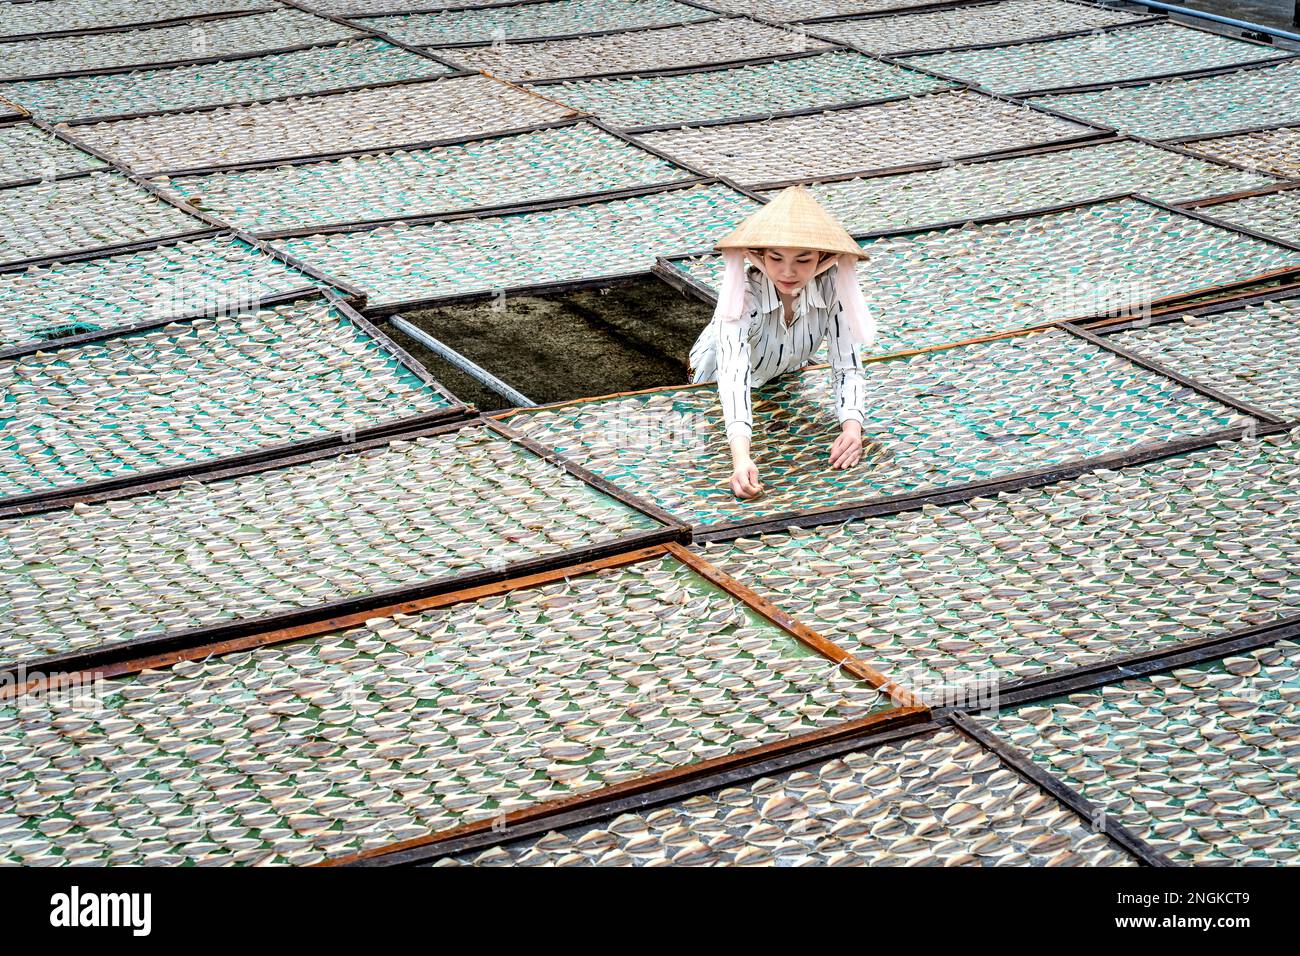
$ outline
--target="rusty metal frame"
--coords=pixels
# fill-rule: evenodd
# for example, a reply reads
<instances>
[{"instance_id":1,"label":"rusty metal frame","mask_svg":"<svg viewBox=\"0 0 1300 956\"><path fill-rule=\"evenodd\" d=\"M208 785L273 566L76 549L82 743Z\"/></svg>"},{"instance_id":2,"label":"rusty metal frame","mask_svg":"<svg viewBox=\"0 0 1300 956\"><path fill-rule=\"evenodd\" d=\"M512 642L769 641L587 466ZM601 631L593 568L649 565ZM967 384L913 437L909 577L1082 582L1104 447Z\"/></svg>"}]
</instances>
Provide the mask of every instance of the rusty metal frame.
<instances>
[{"instance_id":1,"label":"rusty metal frame","mask_svg":"<svg viewBox=\"0 0 1300 956\"><path fill-rule=\"evenodd\" d=\"M274 12L282 8L277 4L247 9L224 11L160 19L136 20L92 27L67 29L21 34L0 35L0 44L78 36L92 36L141 30L228 19L251 14Z\"/></svg>"},{"instance_id":2,"label":"rusty metal frame","mask_svg":"<svg viewBox=\"0 0 1300 956\"><path fill-rule=\"evenodd\" d=\"M877 51L881 55L896 57L987 49L1035 42L1074 38L1131 26L1137 26L1169 21L1168 15L1153 13L1131 21L1103 26L1087 27L997 41L984 41L943 46ZM975 2L961 2L949 4L942 8L921 9L897 14L882 12L856 16L841 17L833 20L802 21L822 26L849 21L891 18L895 16L917 16L936 12L940 9L955 9L978 6L990 6L1002 0L975 0ZM1108 8L1117 12L1129 12L1115 8ZM1074 4L1084 6L1094 6L1090 4Z\"/></svg>"},{"instance_id":3,"label":"rusty metal frame","mask_svg":"<svg viewBox=\"0 0 1300 956\"><path fill-rule=\"evenodd\" d=\"M1162 442L1152 442L1107 454L1011 472L993 478L929 490L878 495L846 503L755 516L693 527L693 540L702 543L728 542L740 537L841 523L852 519L892 514L1049 484L1097 470L1113 469L1154 461L1242 438L1242 427L1231 427ZM1138 367L1192 389L1254 419L1249 427L1258 437L1286 432L1296 423L1261 410L1180 374L1171 377L1162 365L1101 340L1066 319L1051 325L1000 333L975 340L938 346L928 349L866 358L866 364L899 358L922 351L945 350L984 341L1018 338L1057 328L1085 340L1096 347L1120 356ZM646 389L495 412L488 420L504 420L510 417L634 395L712 389L712 382ZM689 515L678 520L690 521Z\"/></svg>"},{"instance_id":4,"label":"rusty metal frame","mask_svg":"<svg viewBox=\"0 0 1300 956\"><path fill-rule=\"evenodd\" d=\"M250 59L270 55L296 52L319 47L332 46L350 39L357 39L370 34L366 29L348 24L349 29L357 31L358 37L300 43L288 46L253 51L196 57L188 57L176 60L152 61L99 68L88 68L24 75L13 75L0 77L0 86L14 83L109 75L175 67L208 65L220 62ZM277 12L273 10L258 13Z\"/></svg>"},{"instance_id":5,"label":"rusty metal frame","mask_svg":"<svg viewBox=\"0 0 1300 956\"><path fill-rule=\"evenodd\" d=\"M49 339L31 339L19 344L0 349L0 362L67 346L86 344L118 336L158 328L173 323L182 323L211 316L214 309L202 308L187 313L116 326L108 325L85 332ZM317 286L303 286L295 289L259 297L247 303L248 308L259 309L320 295L323 291Z\"/></svg>"},{"instance_id":6,"label":"rusty metal frame","mask_svg":"<svg viewBox=\"0 0 1300 956\"><path fill-rule=\"evenodd\" d=\"M232 647L258 646L332 629L351 619L360 623L385 608L389 614L411 609L432 598L449 603L470 598L443 599L452 591L462 595L473 589L497 588L522 576L574 574L573 564L601 560L626 562L630 554L649 547L663 553L663 544L689 538L689 527L675 520L668 522L633 504L637 500L623 491L616 500L656 522L657 527L594 544L513 562L498 568L426 579L422 582L222 623L160 632L78 648L65 653L0 664L0 678L21 689L15 678L24 674L71 674L92 671L108 677L127 672L129 662L142 658L157 662L201 657ZM479 417L400 431L363 441L301 450L298 454L270 461L228 461L224 470L196 476L178 477L88 494L61 502L37 504L1 518L17 518L67 509L78 503L99 503L156 494L196 481L203 484L307 464L327 458L370 452L396 441L407 441L474 428L487 428L531 454L537 454ZM581 481L581 469L560 462L562 469Z\"/></svg>"},{"instance_id":7,"label":"rusty metal frame","mask_svg":"<svg viewBox=\"0 0 1300 956\"><path fill-rule=\"evenodd\" d=\"M1221 659L1231 654L1242 653L1300 636L1300 616L1294 615L1225 634L1202 638L1109 659L1100 663L1013 682L999 692L995 710L1047 700L1051 698L1110 685L1126 680ZM1077 791L1017 747L976 723L972 716L986 708L941 708L934 711L936 721L950 724L999 756L1009 767L1045 789L1090 821L1100 821L1102 830L1151 866L1173 866L1173 862L1131 831L1116 824Z\"/></svg>"},{"instance_id":8,"label":"rusty metal frame","mask_svg":"<svg viewBox=\"0 0 1300 956\"><path fill-rule=\"evenodd\" d=\"M1175 137L1164 141L1166 145L1191 146L1203 142L1215 139L1234 137L1259 132L1270 132L1283 129L1290 129L1300 127L1300 121L1275 124L1260 125L1222 132L1198 134L1184 137ZM1217 160L1221 162L1228 162L1225 160Z\"/></svg>"},{"instance_id":9,"label":"rusty metal frame","mask_svg":"<svg viewBox=\"0 0 1300 956\"><path fill-rule=\"evenodd\" d=\"M248 450L240 453L156 469L133 471L111 478L66 485L0 498L0 520L29 513L33 507L64 506L104 492L167 481L176 478L194 478L258 462L269 462L322 448L331 448L470 417L477 413L473 406L467 406L436 381L425 368L330 289L315 288L294 300L283 294L267 298L268 305L319 298L433 392L449 403L446 407L409 418L376 422L353 433L322 432L316 436ZM19 356L40 351L53 352L130 336L167 325L190 323L224 314L220 306L186 317L154 320L127 328L110 328L67 339L48 342L36 347L25 346Z\"/></svg>"},{"instance_id":10,"label":"rusty metal frame","mask_svg":"<svg viewBox=\"0 0 1300 956\"><path fill-rule=\"evenodd\" d=\"M905 0L905 5L888 9L868 11L855 14L835 14L809 18L794 22L806 24L821 23L851 19L873 19L940 11L945 9L975 6L991 5L1002 0L914 0ZM1079 6L1112 10L1116 8L1087 0L1066 0L1064 1Z\"/></svg>"},{"instance_id":11,"label":"rusty metal frame","mask_svg":"<svg viewBox=\"0 0 1300 956\"><path fill-rule=\"evenodd\" d=\"M1195 317L1211 316L1273 301L1284 301L1300 295L1300 281L1258 291L1251 291L1222 299L1180 307L1175 305L1163 309L1150 315L1131 318L1122 316L1080 327L1099 336L1107 336L1113 333L1174 322L1186 316Z\"/></svg>"},{"instance_id":12,"label":"rusty metal frame","mask_svg":"<svg viewBox=\"0 0 1300 956\"><path fill-rule=\"evenodd\" d=\"M592 205L666 192L716 185L734 189L730 183L718 177L704 179L693 178L646 186L635 186L599 194L567 197L494 208L484 214L472 210L420 215L366 223L343 223L312 229L294 229L291 236L278 231L276 238L281 239L329 233L352 233L369 231L399 222L413 227L435 223L530 214L555 209ZM653 271L653 263L646 267L627 272L585 276L516 286L489 288L424 296L402 301L370 301L366 289L355 290L368 299L362 313L372 318L382 318L397 312L422 310L429 307L484 300L500 294L511 296L556 293L603 286L649 276ZM745 190L745 197L761 202Z\"/></svg>"},{"instance_id":13,"label":"rusty metal frame","mask_svg":"<svg viewBox=\"0 0 1300 956\"><path fill-rule=\"evenodd\" d=\"M629 69L583 74L546 77L519 81L525 87L546 87L591 81L661 77L721 71L739 67L807 58L833 52L859 52L839 43L829 43L825 46L802 51L759 55L751 57L741 57L725 60L640 70Z\"/></svg>"},{"instance_id":14,"label":"rusty metal frame","mask_svg":"<svg viewBox=\"0 0 1300 956\"><path fill-rule=\"evenodd\" d=\"M917 51L889 54L895 57L917 56L946 52L960 52L1027 45L1133 29L1142 29L1163 23L1248 44L1286 53L1286 49L1271 43L1244 36L1226 33L1201 25L1172 20L1166 16L1160 15L1138 21L1073 32L1059 36L1042 36L1011 41L981 44L947 50ZM1096 83L1025 89L1003 94L1016 98L1049 95L1081 91L1082 86L1097 87ZM1214 67L1180 71L1172 71L1129 78L1125 81L1155 81L1179 77L1189 77L1208 70L1222 67ZM1285 55L1239 61L1228 65L1236 68L1282 62L1300 57L1300 51ZM982 84L968 78L964 82L983 90Z\"/></svg>"},{"instance_id":15,"label":"rusty metal frame","mask_svg":"<svg viewBox=\"0 0 1300 956\"><path fill-rule=\"evenodd\" d=\"M1068 116L1034 104L1025 104L1004 95L986 91L963 80L847 46L849 51L916 73L931 76L945 84L928 90L860 101L807 108L773 114L757 114L747 117L673 123L653 127L654 132L766 122L797 116L859 109L912 99L966 92L982 99L992 99L1069 122L1073 125L1087 128L1089 132L1053 140L1049 143L1034 146L1086 143L1103 136L1112 137L1118 135L1116 130L1084 119ZM977 158L997 158L1033 147L1019 146L950 157L955 163ZM877 167L863 172L878 175L914 171L932 166L934 159L891 167ZM798 183L809 182L811 177L749 183L748 188L755 190L771 190ZM629 128L627 132L648 132L650 128Z\"/></svg>"},{"instance_id":16,"label":"rusty metal frame","mask_svg":"<svg viewBox=\"0 0 1300 956\"><path fill-rule=\"evenodd\" d=\"M650 810L688 798L807 767L850 753L939 731L941 724L897 710L871 717L812 735L802 735L742 754L748 759L720 766L704 762L688 766L695 772L688 778L658 774L603 789L561 805L539 805L531 816L518 815L499 831L479 827L460 836L451 833L417 848L349 864L354 865L428 865L447 856L511 843L547 832L602 822L621 814Z\"/></svg>"},{"instance_id":17,"label":"rusty metal frame","mask_svg":"<svg viewBox=\"0 0 1300 956\"><path fill-rule=\"evenodd\" d=\"M419 76L334 87L260 96L249 99L224 101L115 114L88 114L71 117L60 117L55 120L61 124L72 127L155 118L181 113L202 113L300 99L334 95L364 90L394 87L446 78L476 75L466 70L444 71ZM368 41L388 42L374 37L359 37L345 42L350 44ZM172 67L160 67L163 71Z\"/></svg>"},{"instance_id":18,"label":"rusty metal frame","mask_svg":"<svg viewBox=\"0 0 1300 956\"><path fill-rule=\"evenodd\" d=\"M443 212L406 214L394 216L267 231L258 234L261 238L271 241L329 234L367 232L400 223L411 226L420 226L434 223L504 217L561 208L589 205L703 185L712 185L715 181L691 175L679 179L653 184L640 184L599 191L565 195L529 201L477 207L464 207Z\"/></svg>"},{"instance_id":19,"label":"rusty metal frame","mask_svg":"<svg viewBox=\"0 0 1300 956\"><path fill-rule=\"evenodd\" d=\"M535 805L503 816L503 829L493 832L491 819L461 825L360 854L322 862L320 866L385 866L429 863L452 854L520 839L553 829L600 821L624 812L646 809L775 773L815 764L842 754L936 730L924 709L897 708L874 715L716 758L676 767L593 791Z\"/></svg>"},{"instance_id":20,"label":"rusty metal frame","mask_svg":"<svg viewBox=\"0 0 1300 956\"><path fill-rule=\"evenodd\" d=\"M1289 419L1271 413L1243 400L1235 398L1208 384L1200 382L1157 361L1133 351L1070 322L1065 322L1061 327L1072 334L1153 373L1178 383L1221 404L1235 409L1245 415L1270 425L1289 426Z\"/></svg>"},{"instance_id":21,"label":"rusty metal frame","mask_svg":"<svg viewBox=\"0 0 1300 956\"><path fill-rule=\"evenodd\" d=\"M583 118L588 115L559 103L569 114L558 119L472 135L460 135L438 139L369 147L354 147L326 152L301 154L282 157L264 157L236 162L189 167L155 168L146 167L137 170L109 157L115 167L134 176L151 178L193 176L333 160L362 154L459 144L529 132ZM457 72L362 86L344 93L373 89L433 83L483 76L498 83L505 82L497 78L457 68ZM289 97L256 101L246 105L255 106L299 99L313 99L343 93L335 92L299 94ZM104 154L75 139L69 123L69 130L62 131L62 137L84 151L100 156ZM514 84L507 84L534 98L556 105L556 101ZM211 111L204 109L163 112L159 116L181 115L185 113ZM75 125L94 125L101 121L97 118Z\"/></svg>"},{"instance_id":22,"label":"rusty metal frame","mask_svg":"<svg viewBox=\"0 0 1300 956\"><path fill-rule=\"evenodd\" d=\"M1300 181L1286 180L1268 186L1196 199L1178 203L1179 208L1190 210L1207 208L1238 200L1300 189Z\"/></svg>"},{"instance_id":23,"label":"rusty metal frame","mask_svg":"<svg viewBox=\"0 0 1300 956\"><path fill-rule=\"evenodd\" d=\"M1117 137L1117 131L1110 127L1104 127L1083 118L1070 116L1036 104L1025 104L954 81L947 77L937 77L952 82L954 86L916 94L917 97L967 92L979 98L996 99L1071 123L1076 126L1086 127L1087 131L1075 135L1055 139L1047 143L1031 144L946 157L942 160L929 160L855 171L851 175L855 177L869 178L928 170L949 163L958 164L973 161L994 160L1019 155L1026 150L1050 146L1062 147L1084 145ZM764 181L748 184L748 188L757 191L779 190L787 186L814 181L825 181L842 174L831 174L824 177L800 177ZM916 67L906 67L916 72Z\"/></svg>"},{"instance_id":24,"label":"rusty metal frame","mask_svg":"<svg viewBox=\"0 0 1300 956\"><path fill-rule=\"evenodd\" d=\"M1149 86L1173 80L1197 80L1232 73L1267 69L1271 67L1289 63L1300 57L1300 51L1288 56L1278 57L1263 61L1254 61L1242 64L1230 64L1218 67L1206 68L1158 77L1147 77L1083 84L1061 89L1049 94L1034 93L1033 95L1065 95L1121 88ZM1261 129L1275 128L1276 123L1261 127L1253 127L1210 134L1195 134L1199 138L1207 138L1211 135L1224 135ZM1167 137L1168 141L1181 142L1184 137ZM1080 117L1068 117L1080 121Z\"/></svg>"},{"instance_id":25,"label":"rusty metal frame","mask_svg":"<svg viewBox=\"0 0 1300 956\"><path fill-rule=\"evenodd\" d=\"M889 686L880 675L684 548L670 540L588 559L578 564L553 562L548 569L529 569L527 575L501 575L468 587L417 596L399 602L271 628L251 629L207 643L166 646L133 642L138 655L95 660L93 654L51 666L36 661L36 667L11 669L12 683L0 691L0 697L53 689L88 676L105 679L207 657L278 644L358 626L373 617L415 613L456 605L609 569L662 558L673 559L791 637L849 673L885 691ZM536 804L507 815L508 825L517 828L522 823L549 825L558 812L610 813L610 801L648 793L655 800L672 799L664 787L686 785L697 791L710 787L719 773L751 777L768 770L774 761L805 764L827 758L827 747L837 754L862 747L864 740L881 742L935 729L926 707L898 700L890 709L721 757L670 768L590 792ZM448 849L451 840L484 833L496 836L490 820L455 827L325 862L321 865L381 862L406 862Z\"/></svg>"},{"instance_id":26,"label":"rusty metal frame","mask_svg":"<svg viewBox=\"0 0 1300 956\"><path fill-rule=\"evenodd\" d=\"M1121 143L1134 143L1182 156L1195 161L1282 182L1291 182L1284 177L1265 171L1252 169L1236 162L1198 154L1175 143L1152 140L1142 136L1127 133L1086 140L1082 142L1068 142L1026 147L1015 151L980 155L957 161L936 160L915 164L911 167L879 171L867 170L783 181L777 188L799 184L807 186L892 176L917 174L957 166L973 166L1063 152L1090 149ZM1204 201L1202 197L1172 200L1171 205L1182 207ZM902 228L915 229L930 228L929 224L923 223ZM985 2L1001 2L1001 0L985 0Z\"/></svg>"},{"instance_id":27,"label":"rusty metal frame","mask_svg":"<svg viewBox=\"0 0 1300 956\"><path fill-rule=\"evenodd\" d=\"M658 28L689 26L733 17L724 17L715 15L690 20L648 24L633 27L611 28L584 32L522 36L508 40L511 45L580 39L643 31ZM456 41L448 43L435 43L417 44L422 48L452 56L456 50L491 47L494 40ZM493 5L485 9L513 6L531 5L548 0L517 0L517 2ZM466 8L442 8L421 12L430 13L442 13L463 10L481 10L486 8L477 6ZM394 14L390 13L368 15L367 17L407 16L420 11ZM681 0L677 0L682 6L700 6Z\"/></svg>"},{"instance_id":28,"label":"rusty metal frame","mask_svg":"<svg viewBox=\"0 0 1300 956\"><path fill-rule=\"evenodd\" d=\"M982 727L964 713L955 712L947 715L946 720L963 735L997 756L1002 763L1021 777L1043 789L1109 838L1146 866L1168 867L1174 864L1127 828L1116 822L1076 791L1065 784L1057 777L1035 764L1030 757Z\"/></svg>"},{"instance_id":29,"label":"rusty metal frame","mask_svg":"<svg viewBox=\"0 0 1300 956\"><path fill-rule=\"evenodd\" d=\"M365 302L365 293L349 283L326 274L314 266L276 248L244 230L235 228L208 213L193 208L110 155L83 143L67 131L33 117L31 123L60 140L106 163L110 170L115 171L149 193L194 218L208 224L213 235L226 234L253 247L299 272L331 287L344 295L359 310ZM79 261L102 257L100 250L66 253L47 259L50 263ZM174 240L162 242L150 240L114 250L112 254L151 248ZM0 265L0 273L13 270Z\"/></svg>"},{"instance_id":30,"label":"rusty metal frame","mask_svg":"<svg viewBox=\"0 0 1300 956\"><path fill-rule=\"evenodd\" d=\"M1291 242L1206 215L1198 211L1158 200L1137 191L1127 191L1033 209L1024 209L919 226L909 226L851 233L852 238L859 241L901 237L962 227L971 224L983 225L1054 214L1125 199L1138 201L1273 246L1300 252L1300 242ZM657 257L652 272L679 290L694 296L707 305L716 305L717 297L715 290L675 267L675 263L698 257L716 255L711 248ZM1258 274L1229 282L1154 298L1145 304L1152 306L1177 303L1218 291L1300 273L1300 262L1295 266ZM877 357L894 357L999 338L1006 334L1024 332L1053 327L1067 322L1080 323L1107 317L1109 313L1095 314L1073 316L1019 329L1008 330L931 347L882 353ZM1279 189L1290 184L1280 184Z\"/></svg>"}]
</instances>

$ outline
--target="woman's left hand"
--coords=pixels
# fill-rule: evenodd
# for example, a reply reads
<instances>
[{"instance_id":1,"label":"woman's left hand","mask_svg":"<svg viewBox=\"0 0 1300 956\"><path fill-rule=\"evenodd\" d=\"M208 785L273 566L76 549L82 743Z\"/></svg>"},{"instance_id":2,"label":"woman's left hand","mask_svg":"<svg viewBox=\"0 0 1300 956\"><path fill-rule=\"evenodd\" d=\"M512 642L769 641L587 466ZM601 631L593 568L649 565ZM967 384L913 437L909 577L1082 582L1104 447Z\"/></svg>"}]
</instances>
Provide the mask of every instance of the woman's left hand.
<instances>
[{"instance_id":1,"label":"woman's left hand","mask_svg":"<svg viewBox=\"0 0 1300 956\"><path fill-rule=\"evenodd\" d=\"M851 467L857 463L861 457L863 446L861 426L857 421L848 421L843 424L842 432L831 446L830 457L831 468L844 469Z\"/></svg>"}]
</instances>

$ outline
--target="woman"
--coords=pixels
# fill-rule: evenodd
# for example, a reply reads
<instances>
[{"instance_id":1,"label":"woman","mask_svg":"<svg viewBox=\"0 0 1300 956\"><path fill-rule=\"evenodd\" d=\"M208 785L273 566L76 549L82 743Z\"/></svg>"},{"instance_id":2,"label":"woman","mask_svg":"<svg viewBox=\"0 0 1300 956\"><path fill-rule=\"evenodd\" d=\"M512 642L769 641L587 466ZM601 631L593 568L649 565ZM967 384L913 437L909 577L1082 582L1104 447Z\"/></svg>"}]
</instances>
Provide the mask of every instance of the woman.
<instances>
[{"instance_id":1,"label":"woman","mask_svg":"<svg viewBox=\"0 0 1300 956\"><path fill-rule=\"evenodd\" d=\"M730 487L739 498L752 498L763 490L750 450L752 431L751 389L810 362L824 341L828 344L834 400L840 430L830 446L829 464L837 470L853 466L861 458L865 392L858 346L873 343L876 328L856 280L855 265L868 257L835 219L800 185L782 191L714 246L724 254L725 270L714 315L690 351L691 383L717 381L733 462ZM745 269L746 255L754 265Z\"/></svg>"}]
</instances>

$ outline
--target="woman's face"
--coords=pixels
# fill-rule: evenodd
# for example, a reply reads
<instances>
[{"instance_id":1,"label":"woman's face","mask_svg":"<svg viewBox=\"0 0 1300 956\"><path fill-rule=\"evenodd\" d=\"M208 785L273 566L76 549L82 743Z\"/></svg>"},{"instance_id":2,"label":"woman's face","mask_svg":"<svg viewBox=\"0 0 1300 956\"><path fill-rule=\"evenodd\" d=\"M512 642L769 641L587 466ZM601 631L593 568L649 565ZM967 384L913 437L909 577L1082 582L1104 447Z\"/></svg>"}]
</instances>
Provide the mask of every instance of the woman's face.
<instances>
[{"instance_id":1,"label":"woman's face","mask_svg":"<svg viewBox=\"0 0 1300 956\"><path fill-rule=\"evenodd\" d=\"M783 295L795 295L811 280L815 273L820 257L814 250L786 247L764 249L763 261L766 272Z\"/></svg>"}]
</instances>

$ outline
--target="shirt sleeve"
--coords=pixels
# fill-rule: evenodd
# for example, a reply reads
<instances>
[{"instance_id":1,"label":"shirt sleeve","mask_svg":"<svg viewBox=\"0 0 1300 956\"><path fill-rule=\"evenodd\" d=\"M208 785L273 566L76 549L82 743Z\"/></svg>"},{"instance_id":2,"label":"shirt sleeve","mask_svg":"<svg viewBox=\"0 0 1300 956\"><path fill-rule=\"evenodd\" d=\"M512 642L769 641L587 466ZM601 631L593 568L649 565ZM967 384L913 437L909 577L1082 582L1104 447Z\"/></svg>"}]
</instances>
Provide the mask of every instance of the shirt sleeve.
<instances>
[{"instance_id":1,"label":"shirt sleeve","mask_svg":"<svg viewBox=\"0 0 1300 956\"><path fill-rule=\"evenodd\" d=\"M834 399L838 420L841 425L848 421L856 421L865 427L865 380L857 346L852 340L844 318L842 305L835 296L827 336ZM828 283L832 287L827 291L830 296L835 295L833 283Z\"/></svg>"},{"instance_id":2,"label":"shirt sleeve","mask_svg":"<svg viewBox=\"0 0 1300 956\"><path fill-rule=\"evenodd\" d=\"M747 284L741 318L736 322L720 322L717 339L717 387L726 425L726 434L729 442L737 436L752 437L752 414L751 399L752 369L749 339L756 316L756 308L752 288Z\"/></svg>"}]
</instances>

